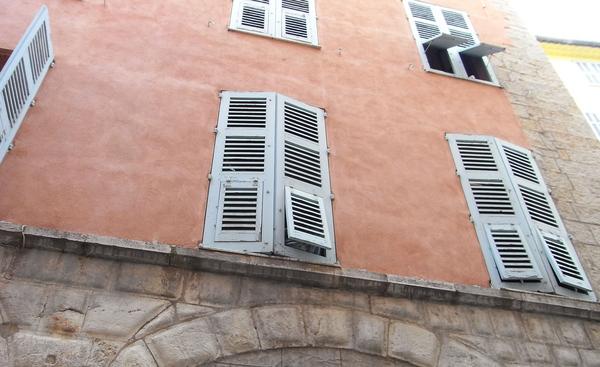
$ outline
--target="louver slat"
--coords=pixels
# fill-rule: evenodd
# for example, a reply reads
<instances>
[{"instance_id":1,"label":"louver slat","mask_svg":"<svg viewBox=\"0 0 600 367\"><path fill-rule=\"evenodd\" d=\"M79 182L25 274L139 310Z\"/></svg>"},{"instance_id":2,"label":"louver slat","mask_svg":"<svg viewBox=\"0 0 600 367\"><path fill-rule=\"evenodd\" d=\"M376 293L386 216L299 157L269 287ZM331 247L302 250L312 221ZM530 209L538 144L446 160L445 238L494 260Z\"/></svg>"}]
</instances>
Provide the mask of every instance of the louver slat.
<instances>
[{"instance_id":1,"label":"louver slat","mask_svg":"<svg viewBox=\"0 0 600 367\"><path fill-rule=\"evenodd\" d=\"M558 236L541 231L540 235L543 241L545 251L548 259L559 282L564 285L587 291L591 291L591 287L586 277L575 253L573 248Z\"/></svg>"},{"instance_id":2,"label":"louver slat","mask_svg":"<svg viewBox=\"0 0 600 367\"><path fill-rule=\"evenodd\" d=\"M536 184L539 184L539 180L528 156L524 153L506 146L503 146L504 154L505 152L508 162L509 166L514 176L527 180Z\"/></svg>"},{"instance_id":3,"label":"louver slat","mask_svg":"<svg viewBox=\"0 0 600 367\"><path fill-rule=\"evenodd\" d=\"M286 141L285 144L285 154L284 158L285 176L306 183L320 187L321 185L321 169L319 152L311 150L305 147Z\"/></svg>"},{"instance_id":4,"label":"louver slat","mask_svg":"<svg viewBox=\"0 0 600 367\"><path fill-rule=\"evenodd\" d=\"M282 0L282 8L285 9L293 10L309 14L310 9L308 0Z\"/></svg>"},{"instance_id":5,"label":"louver slat","mask_svg":"<svg viewBox=\"0 0 600 367\"><path fill-rule=\"evenodd\" d=\"M287 237L290 240L317 246L327 249L331 249L332 245L329 238L329 233L326 214L323 199L315 195L309 194L292 188L286 187L285 194Z\"/></svg>"},{"instance_id":6,"label":"louver slat","mask_svg":"<svg viewBox=\"0 0 600 367\"><path fill-rule=\"evenodd\" d=\"M284 108L284 128L285 132L318 144L319 143L318 118L316 113L300 108L302 107L295 106L285 101Z\"/></svg>"},{"instance_id":7,"label":"louver slat","mask_svg":"<svg viewBox=\"0 0 600 367\"><path fill-rule=\"evenodd\" d=\"M457 143L458 150L460 155L463 167L468 171L497 171L498 169L493 155L488 142L486 141L459 141Z\"/></svg>"},{"instance_id":8,"label":"louver slat","mask_svg":"<svg viewBox=\"0 0 600 367\"><path fill-rule=\"evenodd\" d=\"M288 38L292 38L304 41L308 40L309 36L309 33L306 14L301 14L284 12L284 37Z\"/></svg>"},{"instance_id":9,"label":"louver slat","mask_svg":"<svg viewBox=\"0 0 600 367\"><path fill-rule=\"evenodd\" d=\"M231 240L240 241L259 241L261 229L262 187L258 181L227 181L222 184L221 188L216 238L217 241L227 241Z\"/></svg>"},{"instance_id":10,"label":"louver slat","mask_svg":"<svg viewBox=\"0 0 600 367\"><path fill-rule=\"evenodd\" d=\"M470 28L469 27L464 16L460 13L444 9L442 13L447 25L452 27L456 27L468 30Z\"/></svg>"},{"instance_id":11,"label":"louver slat","mask_svg":"<svg viewBox=\"0 0 600 367\"><path fill-rule=\"evenodd\" d=\"M259 7L254 7L248 4L245 4L242 10L241 25L253 29L263 31L266 27L266 12L265 8Z\"/></svg>"},{"instance_id":12,"label":"louver slat","mask_svg":"<svg viewBox=\"0 0 600 367\"><path fill-rule=\"evenodd\" d=\"M479 214L490 215L513 215L515 214L505 183L501 180L493 180L469 179L470 188Z\"/></svg>"},{"instance_id":13,"label":"louver slat","mask_svg":"<svg viewBox=\"0 0 600 367\"><path fill-rule=\"evenodd\" d=\"M415 20L415 24L419 38L423 40L428 40L433 38L441 34L441 32L438 26L427 23L420 22Z\"/></svg>"},{"instance_id":14,"label":"louver slat","mask_svg":"<svg viewBox=\"0 0 600 367\"><path fill-rule=\"evenodd\" d=\"M523 235L517 226L511 225L486 225L486 230L493 255L502 280L508 281L517 280L538 280L542 278L539 270L535 262L532 257L529 247L525 244Z\"/></svg>"},{"instance_id":15,"label":"louver slat","mask_svg":"<svg viewBox=\"0 0 600 367\"><path fill-rule=\"evenodd\" d=\"M558 223L555 215L547 196L543 193L521 185L519 185L519 190L522 196L525 205L530 217L535 221L557 228L558 228Z\"/></svg>"},{"instance_id":16,"label":"louver slat","mask_svg":"<svg viewBox=\"0 0 600 367\"><path fill-rule=\"evenodd\" d=\"M237 98L231 97L227 121L227 127L232 128L232 127L249 128L266 128L267 104L266 98Z\"/></svg>"},{"instance_id":17,"label":"louver slat","mask_svg":"<svg viewBox=\"0 0 600 367\"><path fill-rule=\"evenodd\" d=\"M434 22L436 21L432 11L431 7L423 4L418 4L413 2L409 2L409 6L412 16L415 18L427 20Z\"/></svg>"},{"instance_id":18,"label":"louver slat","mask_svg":"<svg viewBox=\"0 0 600 367\"><path fill-rule=\"evenodd\" d=\"M225 146L223 156L222 172L263 172L265 164L265 137L250 137L228 136L225 141Z\"/></svg>"},{"instance_id":19,"label":"louver slat","mask_svg":"<svg viewBox=\"0 0 600 367\"><path fill-rule=\"evenodd\" d=\"M458 47L466 48L469 47L476 45L477 43L475 39L471 33L460 31L454 29L450 29L450 34L454 36L458 37L464 40Z\"/></svg>"}]
</instances>

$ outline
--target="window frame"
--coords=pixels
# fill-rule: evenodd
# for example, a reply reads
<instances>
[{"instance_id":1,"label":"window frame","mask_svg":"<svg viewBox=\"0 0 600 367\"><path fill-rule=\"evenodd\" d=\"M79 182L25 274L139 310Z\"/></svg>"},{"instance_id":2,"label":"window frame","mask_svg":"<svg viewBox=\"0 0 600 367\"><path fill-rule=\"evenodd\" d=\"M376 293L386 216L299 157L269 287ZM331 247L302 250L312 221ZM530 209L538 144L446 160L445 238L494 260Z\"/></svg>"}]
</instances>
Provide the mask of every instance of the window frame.
<instances>
[{"instance_id":1,"label":"window frame","mask_svg":"<svg viewBox=\"0 0 600 367\"><path fill-rule=\"evenodd\" d=\"M459 52L455 50L458 47L452 47L445 50L451 50L448 54L454 73L448 72L431 67L426 52L424 45L419 38L415 18L412 14L410 7L411 2L419 5L423 5L431 8L436 24L442 33L449 33L449 29L445 21L442 13L444 10L462 15L470 31L476 45L481 44L478 34L473 26L469 16L466 12L437 5L421 1L409 0L402 0L404 4L405 13L419 54L424 71L436 74L474 82L497 87L501 86L488 56L480 57L491 80L471 78L467 74L464 63Z\"/></svg>"}]
</instances>

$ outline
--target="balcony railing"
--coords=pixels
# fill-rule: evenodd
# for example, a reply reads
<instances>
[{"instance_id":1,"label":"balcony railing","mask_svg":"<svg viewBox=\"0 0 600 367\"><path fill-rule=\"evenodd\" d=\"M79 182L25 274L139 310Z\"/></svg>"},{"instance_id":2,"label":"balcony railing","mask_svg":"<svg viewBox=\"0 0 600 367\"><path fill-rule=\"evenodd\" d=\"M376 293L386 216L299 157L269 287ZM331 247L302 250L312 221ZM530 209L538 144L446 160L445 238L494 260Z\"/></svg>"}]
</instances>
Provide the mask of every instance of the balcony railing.
<instances>
[{"instance_id":1,"label":"balcony railing","mask_svg":"<svg viewBox=\"0 0 600 367\"><path fill-rule=\"evenodd\" d=\"M54 61L54 54L50 34L50 27L47 7L43 5L20 41L12 52L6 63L0 72L0 164L12 145L13 140L30 106L34 104L34 99L46 74Z\"/></svg>"}]
</instances>

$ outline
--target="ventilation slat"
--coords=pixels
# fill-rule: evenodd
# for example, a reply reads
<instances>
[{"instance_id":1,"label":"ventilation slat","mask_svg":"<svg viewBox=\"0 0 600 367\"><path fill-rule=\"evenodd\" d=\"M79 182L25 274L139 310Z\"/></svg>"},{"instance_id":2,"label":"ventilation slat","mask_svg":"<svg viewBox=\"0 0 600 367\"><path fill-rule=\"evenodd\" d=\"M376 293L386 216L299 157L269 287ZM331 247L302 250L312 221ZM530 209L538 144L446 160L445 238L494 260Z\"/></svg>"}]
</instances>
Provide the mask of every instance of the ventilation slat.
<instances>
[{"instance_id":1,"label":"ventilation slat","mask_svg":"<svg viewBox=\"0 0 600 367\"><path fill-rule=\"evenodd\" d=\"M266 98L237 98L233 97L230 99L227 122L227 127L232 128L266 128L267 112L267 103Z\"/></svg>"},{"instance_id":2,"label":"ventilation slat","mask_svg":"<svg viewBox=\"0 0 600 367\"><path fill-rule=\"evenodd\" d=\"M282 0L282 8L287 9L293 10L301 12L308 14L310 10L309 5L309 1L307 0Z\"/></svg>"},{"instance_id":3,"label":"ventilation slat","mask_svg":"<svg viewBox=\"0 0 600 367\"><path fill-rule=\"evenodd\" d=\"M574 251L570 245L564 239L559 236L544 232L540 232L545 248L546 255L550 263L559 282L564 285L587 291L591 291L590 285L586 277Z\"/></svg>"},{"instance_id":4,"label":"ventilation slat","mask_svg":"<svg viewBox=\"0 0 600 367\"><path fill-rule=\"evenodd\" d=\"M265 137L246 137L228 136L225 140L222 168L222 172L263 172L265 161Z\"/></svg>"},{"instance_id":5,"label":"ventilation slat","mask_svg":"<svg viewBox=\"0 0 600 367\"><path fill-rule=\"evenodd\" d=\"M284 108L284 128L285 132L301 138L306 139L315 143L319 143L318 116L313 112L307 111L291 104L286 101Z\"/></svg>"},{"instance_id":6,"label":"ventilation slat","mask_svg":"<svg viewBox=\"0 0 600 367\"><path fill-rule=\"evenodd\" d=\"M501 180L492 180L470 179L469 183L478 212L485 215L515 215L514 209L504 182Z\"/></svg>"},{"instance_id":7,"label":"ventilation slat","mask_svg":"<svg viewBox=\"0 0 600 367\"><path fill-rule=\"evenodd\" d=\"M476 43L474 38L472 34L467 32L459 31L454 29L450 29L450 34L454 36L458 37L464 40L464 42L460 43L457 47L467 48L468 47L474 46Z\"/></svg>"},{"instance_id":8,"label":"ventilation slat","mask_svg":"<svg viewBox=\"0 0 600 367\"><path fill-rule=\"evenodd\" d=\"M285 14L285 35L304 39L308 38L308 29L307 20L305 17L297 16L289 14Z\"/></svg>"},{"instance_id":9,"label":"ventilation slat","mask_svg":"<svg viewBox=\"0 0 600 367\"><path fill-rule=\"evenodd\" d=\"M505 153L512 173L516 176L523 179L534 183L539 184L536 172L528 155L524 153L510 148L506 146L502 146Z\"/></svg>"},{"instance_id":10,"label":"ventilation slat","mask_svg":"<svg viewBox=\"0 0 600 367\"><path fill-rule=\"evenodd\" d=\"M465 18L461 13L443 9L442 13L447 25L452 27L456 27L468 30L470 28L469 27Z\"/></svg>"},{"instance_id":11,"label":"ventilation slat","mask_svg":"<svg viewBox=\"0 0 600 367\"><path fill-rule=\"evenodd\" d=\"M286 201L286 214L287 236L286 243L298 242L330 249L331 245L329 238L329 231L326 220L323 199L317 196L306 193L292 188L286 187L285 191Z\"/></svg>"},{"instance_id":12,"label":"ventilation slat","mask_svg":"<svg viewBox=\"0 0 600 367\"><path fill-rule=\"evenodd\" d=\"M464 169L468 171L496 171L498 170L495 159L488 142L484 141L462 141L458 140L456 144Z\"/></svg>"},{"instance_id":13,"label":"ventilation slat","mask_svg":"<svg viewBox=\"0 0 600 367\"><path fill-rule=\"evenodd\" d=\"M557 228L558 228L558 223L548 199L545 194L526 187L519 184L519 189L523 198L527 210L532 220Z\"/></svg>"},{"instance_id":14,"label":"ventilation slat","mask_svg":"<svg viewBox=\"0 0 600 367\"><path fill-rule=\"evenodd\" d=\"M321 177L321 168L319 152L300 146L290 142L286 141L284 149L284 169L286 177L293 178L306 183L320 187L322 182Z\"/></svg>"},{"instance_id":15,"label":"ventilation slat","mask_svg":"<svg viewBox=\"0 0 600 367\"><path fill-rule=\"evenodd\" d=\"M255 7L245 4L244 5L242 11L241 21L241 25L263 31L265 30L266 22L266 9L262 7Z\"/></svg>"},{"instance_id":16,"label":"ventilation slat","mask_svg":"<svg viewBox=\"0 0 600 367\"><path fill-rule=\"evenodd\" d=\"M532 256L530 249L519 229L513 225L487 225L486 228L492 252L501 278L506 281L523 280L537 280L541 279L541 275Z\"/></svg>"},{"instance_id":17,"label":"ventilation slat","mask_svg":"<svg viewBox=\"0 0 600 367\"><path fill-rule=\"evenodd\" d=\"M435 18L432 11L431 7L424 5L411 2L410 1L409 6L411 13L414 18L429 20L430 21L435 22Z\"/></svg>"},{"instance_id":18,"label":"ventilation slat","mask_svg":"<svg viewBox=\"0 0 600 367\"><path fill-rule=\"evenodd\" d=\"M424 23L419 21L415 21L415 25L417 29L417 32L419 36L422 40L428 40L433 38L441 34L441 32L438 26L427 23Z\"/></svg>"}]
</instances>

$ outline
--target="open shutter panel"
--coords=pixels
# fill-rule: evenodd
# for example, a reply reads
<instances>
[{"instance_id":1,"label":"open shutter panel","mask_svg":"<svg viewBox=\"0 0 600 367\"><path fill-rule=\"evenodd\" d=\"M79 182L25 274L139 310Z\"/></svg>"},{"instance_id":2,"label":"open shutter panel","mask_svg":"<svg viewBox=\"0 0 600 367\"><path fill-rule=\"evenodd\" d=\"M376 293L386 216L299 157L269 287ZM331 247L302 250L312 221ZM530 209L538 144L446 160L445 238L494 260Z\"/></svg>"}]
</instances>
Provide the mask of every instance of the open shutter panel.
<instances>
[{"instance_id":1,"label":"open shutter panel","mask_svg":"<svg viewBox=\"0 0 600 367\"><path fill-rule=\"evenodd\" d=\"M274 153L275 95L270 93L246 93L222 92L221 104L209 194L204 240L204 244L208 247L238 251L271 252L273 219Z\"/></svg>"},{"instance_id":2,"label":"open shutter panel","mask_svg":"<svg viewBox=\"0 0 600 367\"><path fill-rule=\"evenodd\" d=\"M54 59L53 47L51 42L48 9L43 5L32 22L0 72L0 161L1 163L20 126L36 94Z\"/></svg>"},{"instance_id":3,"label":"open shutter panel","mask_svg":"<svg viewBox=\"0 0 600 367\"><path fill-rule=\"evenodd\" d=\"M283 244L284 254L296 251L318 255L335 261L333 241L333 230L331 200L324 119L324 114L322 110L280 95L278 99L278 150L278 165L276 174L278 210L282 214L278 219L281 225L286 227L285 234L276 241Z\"/></svg>"},{"instance_id":4,"label":"open shutter panel","mask_svg":"<svg viewBox=\"0 0 600 367\"><path fill-rule=\"evenodd\" d=\"M271 33L271 23L273 23L274 11L273 13L274 6L273 2L277 0L234 0L233 8L233 12L231 20L231 28L246 30L263 33Z\"/></svg>"},{"instance_id":5,"label":"open shutter panel","mask_svg":"<svg viewBox=\"0 0 600 367\"><path fill-rule=\"evenodd\" d=\"M525 212L530 226L533 233L537 234L545 254L559 282L564 285L591 292L591 287L562 222L543 179L530 151L503 141L496 139L503 159L507 167L520 202Z\"/></svg>"},{"instance_id":6,"label":"open shutter panel","mask_svg":"<svg viewBox=\"0 0 600 367\"><path fill-rule=\"evenodd\" d=\"M492 261L497 269L501 281L530 280L541 280L543 276L531 246L527 227L522 216L516 209L516 198L510 189L506 177L499 164L501 160L491 138L483 137L449 134L448 138L456 165L480 242L488 246L490 252L485 261Z\"/></svg>"},{"instance_id":7,"label":"open shutter panel","mask_svg":"<svg viewBox=\"0 0 600 367\"><path fill-rule=\"evenodd\" d=\"M433 8L426 4L409 1L408 4L410 12L412 16L410 20L414 28L413 33L418 36L421 43L434 38L442 33L434 15Z\"/></svg>"},{"instance_id":8,"label":"open shutter panel","mask_svg":"<svg viewBox=\"0 0 600 367\"><path fill-rule=\"evenodd\" d=\"M461 38L464 41L457 47L465 48L472 47L478 43L478 39L476 33L472 27L465 13L455 11L447 9L441 9L444 21L451 35Z\"/></svg>"},{"instance_id":9,"label":"open shutter panel","mask_svg":"<svg viewBox=\"0 0 600 367\"><path fill-rule=\"evenodd\" d=\"M316 31L316 16L314 0L276 0L281 2L278 8L278 24L280 24L279 32L276 36L308 43L317 44Z\"/></svg>"}]
</instances>

